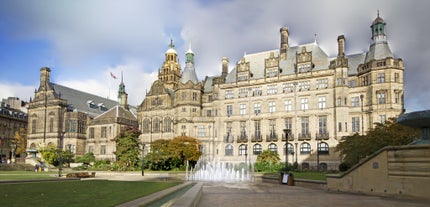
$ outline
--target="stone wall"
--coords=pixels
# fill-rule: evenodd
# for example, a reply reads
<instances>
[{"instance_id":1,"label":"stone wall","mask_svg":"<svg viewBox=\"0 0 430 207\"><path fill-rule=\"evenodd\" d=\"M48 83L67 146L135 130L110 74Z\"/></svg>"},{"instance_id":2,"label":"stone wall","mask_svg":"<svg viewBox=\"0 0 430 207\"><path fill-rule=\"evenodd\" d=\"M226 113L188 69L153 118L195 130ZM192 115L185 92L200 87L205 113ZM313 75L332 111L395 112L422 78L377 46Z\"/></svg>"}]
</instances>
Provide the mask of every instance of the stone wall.
<instances>
[{"instance_id":1,"label":"stone wall","mask_svg":"<svg viewBox=\"0 0 430 207\"><path fill-rule=\"evenodd\" d=\"M362 161L351 169L340 176L332 175L327 175L327 186L329 190L351 192L356 192L368 194L410 197L429 199L430 185L430 145L405 145L407 146L389 147L385 147Z\"/></svg>"}]
</instances>

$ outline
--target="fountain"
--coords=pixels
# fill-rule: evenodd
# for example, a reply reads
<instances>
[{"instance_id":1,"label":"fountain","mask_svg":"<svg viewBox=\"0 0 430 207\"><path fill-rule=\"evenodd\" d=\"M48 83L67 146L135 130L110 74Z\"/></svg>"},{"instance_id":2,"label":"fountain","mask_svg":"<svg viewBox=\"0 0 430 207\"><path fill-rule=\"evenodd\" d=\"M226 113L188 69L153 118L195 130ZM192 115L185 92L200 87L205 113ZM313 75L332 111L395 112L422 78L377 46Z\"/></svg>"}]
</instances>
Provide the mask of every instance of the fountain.
<instances>
[{"instance_id":1,"label":"fountain","mask_svg":"<svg viewBox=\"0 0 430 207\"><path fill-rule=\"evenodd\" d=\"M213 181L236 182L248 182L252 180L254 167L252 163L248 162L236 164L229 162L220 161L218 157L210 161L204 157L200 157L196 164L194 168L191 168L187 162L185 179L192 181Z\"/></svg>"}]
</instances>

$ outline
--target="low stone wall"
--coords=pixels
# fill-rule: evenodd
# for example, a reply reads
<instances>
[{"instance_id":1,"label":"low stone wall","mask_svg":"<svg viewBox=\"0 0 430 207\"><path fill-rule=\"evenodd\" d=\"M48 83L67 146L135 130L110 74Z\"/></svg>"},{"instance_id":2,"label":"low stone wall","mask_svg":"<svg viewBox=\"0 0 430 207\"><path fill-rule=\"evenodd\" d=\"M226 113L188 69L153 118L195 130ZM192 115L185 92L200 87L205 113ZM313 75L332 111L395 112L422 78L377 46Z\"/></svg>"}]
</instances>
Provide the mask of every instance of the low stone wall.
<instances>
[{"instance_id":1,"label":"low stone wall","mask_svg":"<svg viewBox=\"0 0 430 207\"><path fill-rule=\"evenodd\" d=\"M370 194L392 196L411 197L429 199L430 173L430 145L406 145L408 146L386 147L373 154L353 167L342 175L327 175L327 186L329 190Z\"/></svg>"}]
</instances>

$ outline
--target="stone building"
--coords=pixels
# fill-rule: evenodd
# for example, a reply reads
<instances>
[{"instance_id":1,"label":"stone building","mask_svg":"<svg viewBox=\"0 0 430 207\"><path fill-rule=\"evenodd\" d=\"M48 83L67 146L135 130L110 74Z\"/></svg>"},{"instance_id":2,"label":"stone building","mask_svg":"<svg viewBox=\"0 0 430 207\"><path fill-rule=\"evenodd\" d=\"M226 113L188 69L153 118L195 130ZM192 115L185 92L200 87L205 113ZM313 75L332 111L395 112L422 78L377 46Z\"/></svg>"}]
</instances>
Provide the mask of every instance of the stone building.
<instances>
[{"instance_id":1,"label":"stone building","mask_svg":"<svg viewBox=\"0 0 430 207\"><path fill-rule=\"evenodd\" d=\"M191 49L186 53L185 67L182 73L177 53L172 42L165 54L165 60L158 74L158 78L152 85L144 100L138 107L138 118L142 142L150 143L158 139L169 139L181 135L195 137L203 143L202 150L207 157L236 162L243 162L247 160L255 160L257 155L266 149L277 152L284 162L288 146L288 162L297 162L303 168L338 169L339 157L334 149L342 137L356 133L364 134L377 122L383 122L390 117L396 117L404 111L403 95L404 89L403 75L404 69L402 59L394 57L387 42L385 30L386 22L378 15L371 25L371 43L367 52L358 54L345 54L345 37L341 35L337 37L338 55L330 58L316 42L293 46L288 45L289 31L286 27L280 28L280 47L276 49L245 55L229 71L229 61L227 57L222 58L221 75L209 77L202 81L196 79L194 64L194 55ZM287 144L284 129L290 130Z\"/></svg>"},{"instance_id":2,"label":"stone building","mask_svg":"<svg viewBox=\"0 0 430 207\"><path fill-rule=\"evenodd\" d=\"M106 157L99 145L94 146L94 140L103 145L99 138L107 138L103 136L109 133L109 137L115 137L120 131L120 127L115 123L124 123L133 125L135 120L128 109L127 98L123 81L120 85L119 96L120 104L115 101L73 89L54 83L50 82L50 77L51 69L45 67L40 69L40 86L35 92L34 99L29 103L28 112L28 137L27 147L29 152L36 156L38 150L49 146L54 147L60 146L63 149L70 150L77 155L82 155L90 150L91 146L95 149L99 149L99 153L93 153L103 155L102 158ZM109 127L109 132L105 131L105 134L100 133L98 130L104 130ZM122 119L123 115L127 117L127 121ZM107 153L107 148L103 150ZM112 152L111 148L108 149Z\"/></svg>"},{"instance_id":3,"label":"stone building","mask_svg":"<svg viewBox=\"0 0 430 207\"><path fill-rule=\"evenodd\" d=\"M20 129L27 129L27 121L28 117L24 107L26 104L25 102L20 100L16 97L8 97L7 99L3 99L0 106L0 162L6 162L6 160L13 160L14 156L17 145L15 138L15 133L19 133Z\"/></svg>"}]
</instances>

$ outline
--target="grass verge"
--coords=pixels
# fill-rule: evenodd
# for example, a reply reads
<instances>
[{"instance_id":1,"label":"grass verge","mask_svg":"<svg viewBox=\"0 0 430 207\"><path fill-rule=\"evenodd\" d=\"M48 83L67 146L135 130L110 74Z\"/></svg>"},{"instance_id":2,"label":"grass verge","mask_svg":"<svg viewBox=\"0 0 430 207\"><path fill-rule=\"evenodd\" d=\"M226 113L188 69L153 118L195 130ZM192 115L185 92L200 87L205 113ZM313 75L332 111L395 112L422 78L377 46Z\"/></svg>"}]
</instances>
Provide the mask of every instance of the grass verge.
<instances>
[{"instance_id":1,"label":"grass verge","mask_svg":"<svg viewBox=\"0 0 430 207\"><path fill-rule=\"evenodd\" d=\"M95 180L83 180L81 181L68 181L50 182L28 183L4 184L0 184L0 199L3 206L67 206L74 207L111 206L115 206L125 202L133 200L179 184L181 182L169 182L119 181Z\"/></svg>"}]
</instances>

